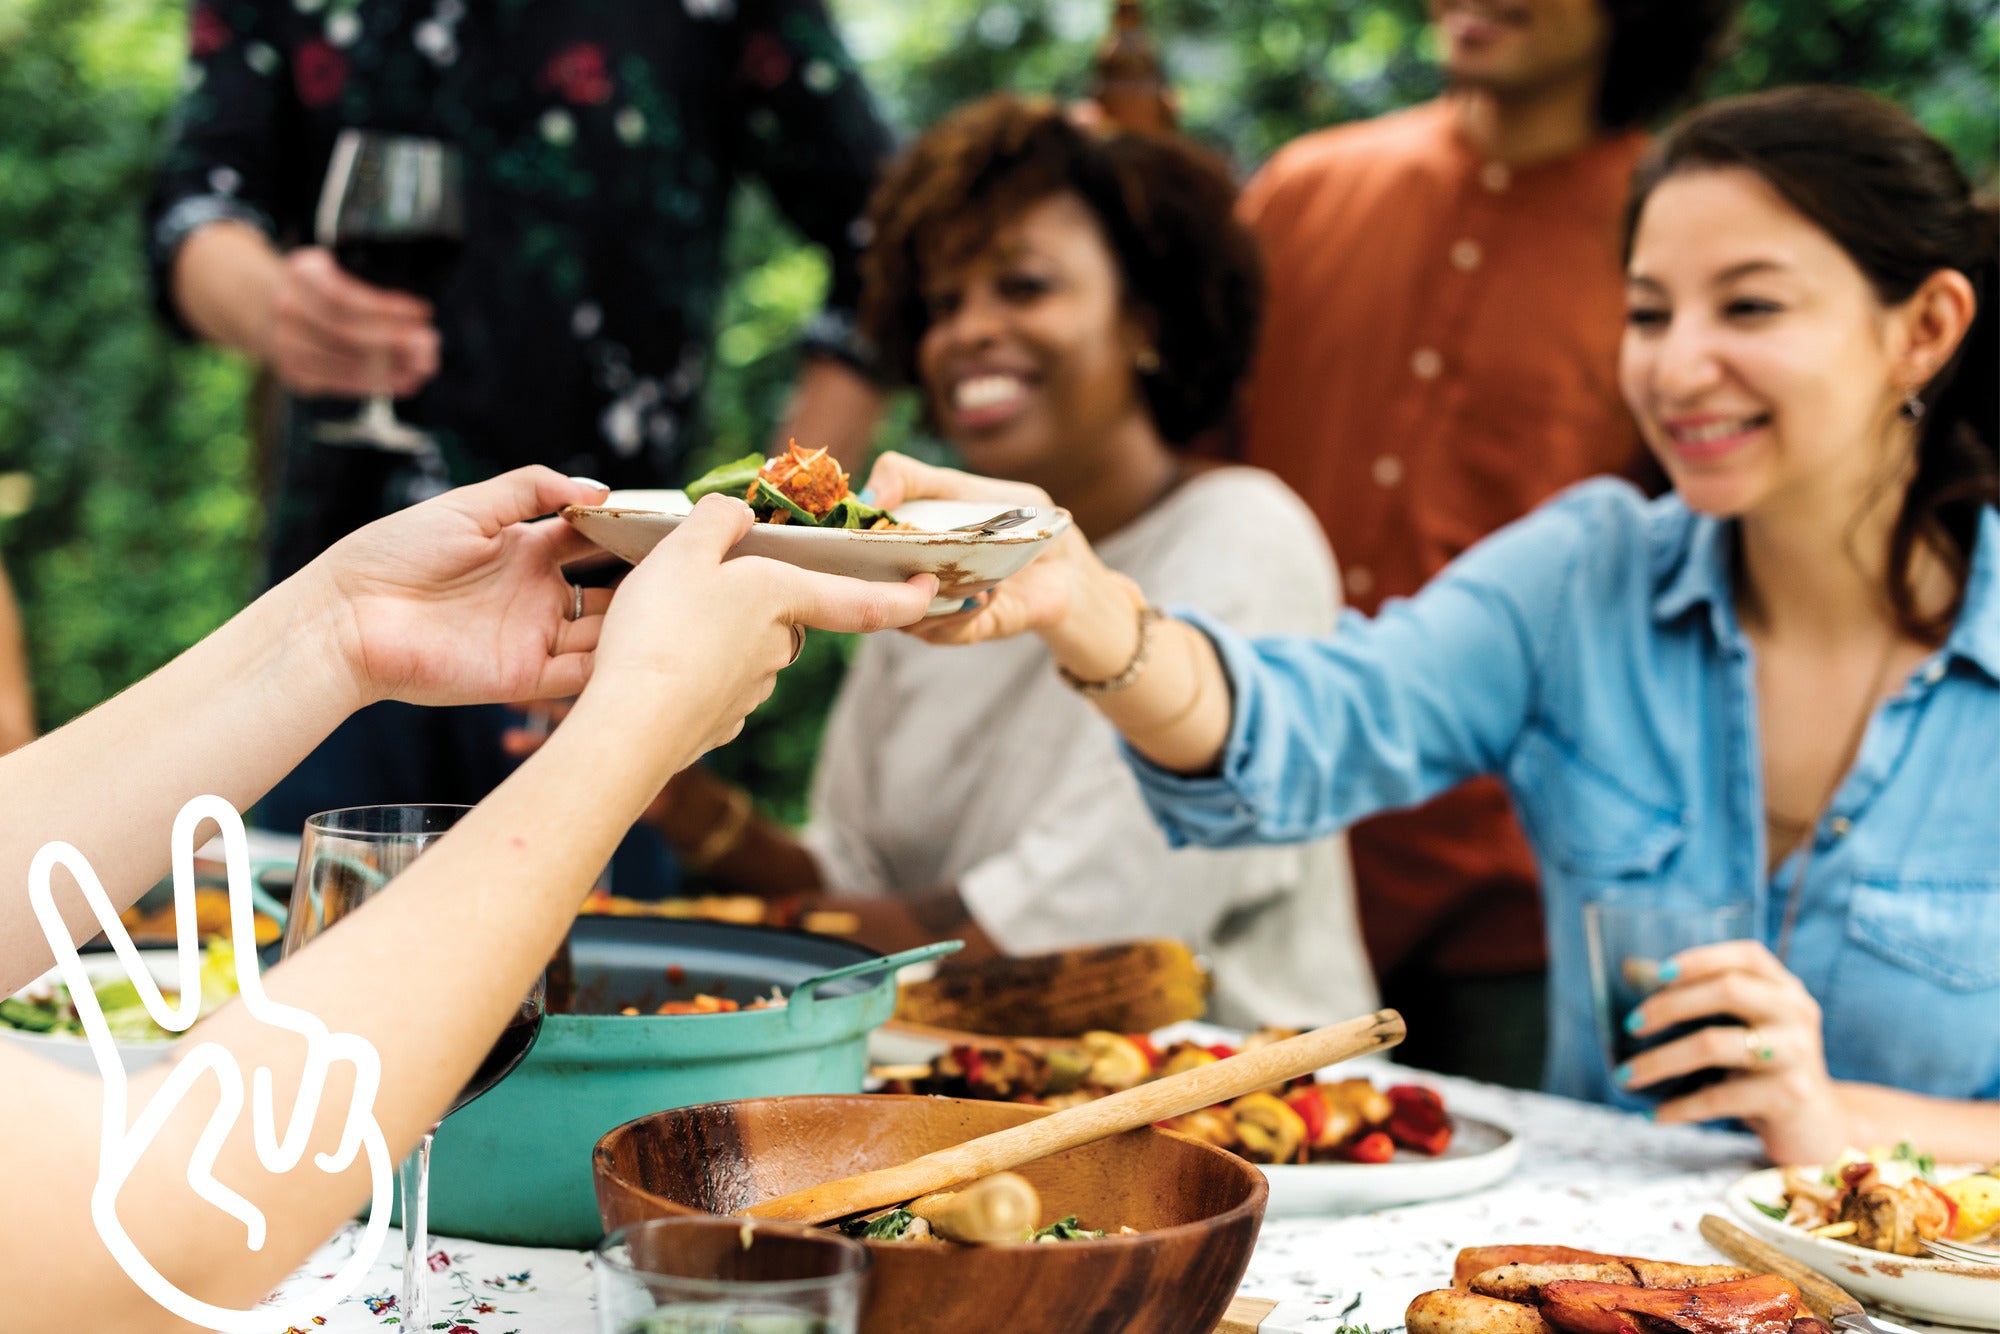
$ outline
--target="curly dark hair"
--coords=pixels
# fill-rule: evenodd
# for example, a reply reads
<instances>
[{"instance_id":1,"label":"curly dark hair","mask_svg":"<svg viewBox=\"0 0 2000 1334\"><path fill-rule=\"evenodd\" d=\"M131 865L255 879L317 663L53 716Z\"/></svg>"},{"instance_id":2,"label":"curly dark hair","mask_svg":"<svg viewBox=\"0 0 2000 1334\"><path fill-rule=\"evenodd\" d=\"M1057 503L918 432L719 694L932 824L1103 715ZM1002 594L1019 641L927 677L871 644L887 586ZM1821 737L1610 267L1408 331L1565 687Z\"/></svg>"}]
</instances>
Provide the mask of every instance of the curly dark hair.
<instances>
[{"instance_id":1,"label":"curly dark hair","mask_svg":"<svg viewBox=\"0 0 2000 1334\"><path fill-rule=\"evenodd\" d=\"M1691 98L1720 51L1738 6L1738 0L1602 0L1611 28L1597 107L1598 122L1607 129L1623 129L1648 124Z\"/></svg>"},{"instance_id":2,"label":"curly dark hair","mask_svg":"<svg viewBox=\"0 0 2000 1334\"><path fill-rule=\"evenodd\" d=\"M885 372L903 384L918 385L917 351L930 322L921 280L931 266L961 262L988 246L997 230L1033 205L1066 192L1080 199L1101 224L1119 270L1126 309L1153 332L1159 365L1140 374L1140 391L1159 435L1179 448L1227 419L1254 349L1262 305L1262 268L1254 238L1234 216L1236 185L1221 159L1180 136L1094 133L1077 125L1052 100L1000 94L961 107L920 136L884 175L871 204L872 243L863 261L863 326L878 347Z\"/></svg>"}]
</instances>

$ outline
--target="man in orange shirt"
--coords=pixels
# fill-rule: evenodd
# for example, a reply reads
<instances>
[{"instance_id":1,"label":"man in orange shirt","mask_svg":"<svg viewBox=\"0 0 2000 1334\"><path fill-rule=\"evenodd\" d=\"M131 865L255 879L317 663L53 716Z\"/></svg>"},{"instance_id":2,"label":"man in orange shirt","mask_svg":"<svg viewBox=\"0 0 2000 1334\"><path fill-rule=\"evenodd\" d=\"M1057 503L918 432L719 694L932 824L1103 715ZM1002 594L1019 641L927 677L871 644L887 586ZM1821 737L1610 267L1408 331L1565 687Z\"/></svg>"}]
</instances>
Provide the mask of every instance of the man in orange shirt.
<instances>
[{"instance_id":1,"label":"man in orange shirt","mask_svg":"<svg viewBox=\"0 0 2000 1334\"><path fill-rule=\"evenodd\" d=\"M1304 136L1277 153L1244 193L1242 212L1263 243L1269 293L1265 331L1247 402L1245 458L1287 480L1316 510L1341 562L1349 603L1371 614L1384 598L1410 595L1468 546L1576 480L1632 466L1640 443L1618 393L1615 365L1625 308L1619 230L1629 175L1646 142L1639 127L1680 100L1696 81L1734 0L1429 0L1450 92L1417 108ZM1365 937L1386 999L1411 1020L1406 1060L1518 1085L1540 1080L1544 946L1534 863L1497 781L1471 783L1422 808L1365 821L1350 836Z\"/></svg>"}]
</instances>

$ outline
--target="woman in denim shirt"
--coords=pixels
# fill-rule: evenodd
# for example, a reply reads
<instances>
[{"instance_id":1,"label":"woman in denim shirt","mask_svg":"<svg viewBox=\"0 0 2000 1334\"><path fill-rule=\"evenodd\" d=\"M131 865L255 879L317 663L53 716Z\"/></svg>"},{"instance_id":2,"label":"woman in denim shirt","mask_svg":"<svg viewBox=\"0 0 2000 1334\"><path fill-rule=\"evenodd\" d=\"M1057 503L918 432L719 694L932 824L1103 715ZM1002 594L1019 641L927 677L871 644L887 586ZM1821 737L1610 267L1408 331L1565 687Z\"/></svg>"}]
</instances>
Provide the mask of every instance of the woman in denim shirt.
<instances>
[{"instance_id":1,"label":"woman in denim shirt","mask_svg":"<svg viewBox=\"0 0 2000 1334\"><path fill-rule=\"evenodd\" d=\"M1214 846L1307 839L1489 772L1508 781L1541 861L1551 934L1551 1089L1607 1102L1679 1073L1721 1066L1731 1077L1654 1110L1662 1122L1742 1118L1778 1161L1828 1160L1844 1147L1912 1138L1942 1157L1988 1159L2000 1138L2000 851L2000 516L1996 478L1995 222L1946 152L1898 108L1855 90L1802 87L1712 104L1664 137L1636 178L1628 244L1629 323L1620 365L1625 398L1676 490L1655 502L1612 480L1583 484L1470 551L1419 595L1321 639L1244 639L1189 612L1162 620L1075 537L969 610L918 632L940 643L1036 632L1122 733L1155 815L1174 840ZM1758 938L1683 952L1629 1025L1646 1034L1701 1015L1731 1018L1607 1070L1595 1036L1579 909L1611 886L1650 883L1753 904ZM871 480L886 504L917 495L999 497L1020 492L890 458Z\"/></svg>"}]
</instances>

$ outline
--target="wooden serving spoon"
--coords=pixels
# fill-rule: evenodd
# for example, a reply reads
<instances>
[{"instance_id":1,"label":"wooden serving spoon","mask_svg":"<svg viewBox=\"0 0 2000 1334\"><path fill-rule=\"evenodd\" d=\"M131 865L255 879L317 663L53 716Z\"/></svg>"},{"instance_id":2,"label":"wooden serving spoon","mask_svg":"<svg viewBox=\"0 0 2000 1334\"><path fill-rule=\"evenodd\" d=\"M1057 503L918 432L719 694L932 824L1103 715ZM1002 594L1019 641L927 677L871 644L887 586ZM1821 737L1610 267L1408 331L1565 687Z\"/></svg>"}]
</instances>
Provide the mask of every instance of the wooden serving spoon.
<instances>
[{"instance_id":1,"label":"wooden serving spoon","mask_svg":"<svg viewBox=\"0 0 2000 1334\"><path fill-rule=\"evenodd\" d=\"M1405 1023L1395 1010L1384 1011L1275 1042L916 1158L899 1166L863 1173L756 1203L738 1212L745 1215L815 1224L892 1205L998 1173L1059 1152L1235 1098L1298 1077L1328 1065L1393 1046L1405 1037Z\"/></svg>"}]
</instances>

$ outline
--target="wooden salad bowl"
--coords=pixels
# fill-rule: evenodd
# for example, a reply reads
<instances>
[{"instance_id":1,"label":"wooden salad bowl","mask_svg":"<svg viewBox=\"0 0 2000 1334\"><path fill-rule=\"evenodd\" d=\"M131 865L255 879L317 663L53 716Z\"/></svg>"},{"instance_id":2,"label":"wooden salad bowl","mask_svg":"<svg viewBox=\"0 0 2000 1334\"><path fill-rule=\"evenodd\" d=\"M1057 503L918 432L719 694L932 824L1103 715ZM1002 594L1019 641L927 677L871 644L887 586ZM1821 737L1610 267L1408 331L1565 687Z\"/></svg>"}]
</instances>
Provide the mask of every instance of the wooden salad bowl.
<instances>
[{"instance_id":1,"label":"wooden salad bowl","mask_svg":"<svg viewBox=\"0 0 2000 1334\"><path fill-rule=\"evenodd\" d=\"M1018 1168L1041 1193L1044 1226L1068 1215L1109 1234L1101 1240L982 1246L870 1241L873 1264L862 1322L863 1334L954 1334L983 1329L1034 1330L1041 1334L1210 1334L1237 1290L1258 1234L1269 1189L1259 1168L1235 1155L1178 1134L1147 1128L1072 1149ZM862 1171L891 1166L1047 1114L1043 1109L1016 1104L914 1096L809 1095L706 1104L656 1113L611 1130L596 1144L593 1167L599 1210L607 1232L645 1219L697 1213L730 1214L750 1204Z\"/></svg>"}]
</instances>

